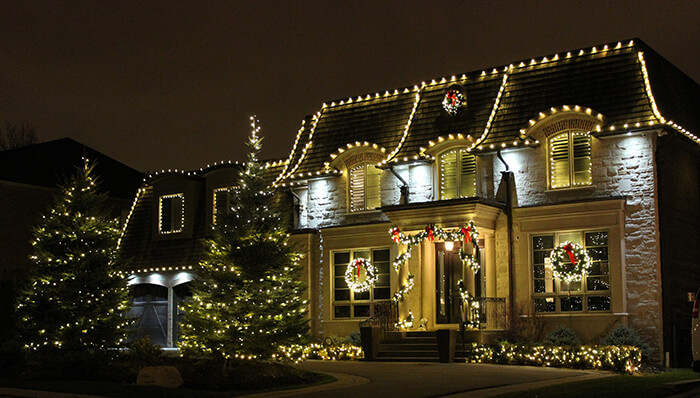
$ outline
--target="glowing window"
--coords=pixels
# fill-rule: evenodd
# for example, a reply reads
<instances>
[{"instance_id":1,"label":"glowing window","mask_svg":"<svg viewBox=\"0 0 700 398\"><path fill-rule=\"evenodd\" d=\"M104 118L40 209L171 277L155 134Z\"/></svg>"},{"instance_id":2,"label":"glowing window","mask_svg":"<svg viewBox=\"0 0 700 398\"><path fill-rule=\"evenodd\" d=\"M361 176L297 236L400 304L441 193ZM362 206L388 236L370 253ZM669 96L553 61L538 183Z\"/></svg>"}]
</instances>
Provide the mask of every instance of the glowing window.
<instances>
[{"instance_id":1,"label":"glowing window","mask_svg":"<svg viewBox=\"0 0 700 398\"><path fill-rule=\"evenodd\" d=\"M219 188L215 188L213 192L212 217L212 225L215 225L221 216L229 213L232 205L232 200L234 191L234 187L223 187Z\"/></svg>"},{"instance_id":2,"label":"glowing window","mask_svg":"<svg viewBox=\"0 0 700 398\"><path fill-rule=\"evenodd\" d=\"M377 208L381 206L380 183L381 170L377 168L372 163L364 163L354 166L349 169L349 207L351 212L363 211Z\"/></svg>"},{"instance_id":3,"label":"glowing window","mask_svg":"<svg viewBox=\"0 0 700 398\"><path fill-rule=\"evenodd\" d=\"M159 198L159 232L162 234L169 234L182 232L184 225L185 216L184 215L185 210L184 203L184 193L178 193L176 194L164 195Z\"/></svg>"},{"instance_id":4,"label":"glowing window","mask_svg":"<svg viewBox=\"0 0 700 398\"><path fill-rule=\"evenodd\" d=\"M390 251L387 247L378 249L359 249L334 252L332 256L333 284L333 319L348 318L367 318L375 315L375 304L389 301L391 297L390 280ZM355 292L349 288L345 280L345 273L348 265L354 258L368 258L378 271L378 280L369 291L361 292Z\"/></svg>"},{"instance_id":5,"label":"glowing window","mask_svg":"<svg viewBox=\"0 0 700 398\"><path fill-rule=\"evenodd\" d=\"M441 154L438 161L439 165L439 175L438 179L439 187L440 199L451 199L463 197L472 197L476 196L476 161L475 156L468 152L465 148L460 149L454 149Z\"/></svg>"},{"instance_id":6,"label":"glowing window","mask_svg":"<svg viewBox=\"0 0 700 398\"><path fill-rule=\"evenodd\" d=\"M591 174L591 139L589 134L584 131L567 130L558 133L549 138L550 188L554 189L575 187L578 186L591 185L592 181Z\"/></svg>"}]
</instances>

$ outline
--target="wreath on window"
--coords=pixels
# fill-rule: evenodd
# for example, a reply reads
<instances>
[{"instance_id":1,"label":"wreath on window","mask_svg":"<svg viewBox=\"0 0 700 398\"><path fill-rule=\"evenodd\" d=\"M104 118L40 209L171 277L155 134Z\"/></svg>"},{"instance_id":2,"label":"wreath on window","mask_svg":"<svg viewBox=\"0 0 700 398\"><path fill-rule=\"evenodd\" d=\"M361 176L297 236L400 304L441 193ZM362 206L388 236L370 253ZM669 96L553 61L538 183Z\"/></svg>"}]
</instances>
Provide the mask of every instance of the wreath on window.
<instances>
[{"instance_id":1,"label":"wreath on window","mask_svg":"<svg viewBox=\"0 0 700 398\"><path fill-rule=\"evenodd\" d=\"M579 244L566 241L555 248L551 253L550 258L553 276L561 281L564 281L568 283L581 281L584 273L590 270L591 261L585 249Z\"/></svg>"},{"instance_id":2,"label":"wreath on window","mask_svg":"<svg viewBox=\"0 0 700 398\"><path fill-rule=\"evenodd\" d=\"M345 276L345 280L350 289L356 292L361 292L368 291L378 280L378 274L377 270L368 259L362 258L356 258L349 263L346 269ZM364 270L364 278L361 279L363 268Z\"/></svg>"}]
</instances>

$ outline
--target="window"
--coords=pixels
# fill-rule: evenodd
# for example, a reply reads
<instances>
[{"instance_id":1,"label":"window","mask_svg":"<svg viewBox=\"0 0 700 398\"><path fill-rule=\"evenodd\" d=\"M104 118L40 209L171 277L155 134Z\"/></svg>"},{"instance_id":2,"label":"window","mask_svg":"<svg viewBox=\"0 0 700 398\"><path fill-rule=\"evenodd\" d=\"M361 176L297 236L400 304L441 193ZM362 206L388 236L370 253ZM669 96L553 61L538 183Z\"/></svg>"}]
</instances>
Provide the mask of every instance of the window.
<instances>
[{"instance_id":1,"label":"window","mask_svg":"<svg viewBox=\"0 0 700 398\"><path fill-rule=\"evenodd\" d=\"M363 163L358 165L354 166L349 169L349 207L351 212L363 211L377 208L381 206L380 187L380 182L381 170L377 168L372 163Z\"/></svg>"},{"instance_id":2,"label":"window","mask_svg":"<svg viewBox=\"0 0 700 398\"><path fill-rule=\"evenodd\" d=\"M611 311L610 277L608 247L608 231L603 231L584 232L571 232L532 236L532 252L535 311L543 313L596 312ZM549 257L554 247L565 241L569 241L583 245L591 259L592 269L581 282L568 283L554 279L550 263Z\"/></svg>"},{"instance_id":3,"label":"window","mask_svg":"<svg viewBox=\"0 0 700 398\"><path fill-rule=\"evenodd\" d=\"M591 184L591 137L586 131L566 130L556 134L549 139L550 183L551 189L563 188L567 188Z\"/></svg>"},{"instance_id":4,"label":"window","mask_svg":"<svg viewBox=\"0 0 700 398\"><path fill-rule=\"evenodd\" d=\"M184 194L178 193L179 194L174 194L162 196L159 199L159 232L162 234L169 234L182 232L184 225Z\"/></svg>"},{"instance_id":5,"label":"window","mask_svg":"<svg viewBox=\"0 0 700 398\"><path fill-rule=\"evenodd\" d=\"M334 285L333 290L333 313L335 319L352 318L367 318L374 315L374 303L391 300L390 285L390 249L361 249L335 252L332 256L333 264L332 263ZM354 258L367 258L376 267L378 274L378 279L373 288L365 292L354 292L347 285L345 281L345 273L348 265Z\"/></svg>"},{"instance_id":6,"label":"window","mask_svg":"<svg viewBox=\"0 0 700 398\"><path fill-rule=\"evenodd\" d=\"M217 218L225 214L229 214L232 204L232 200L234 191L234 187L221 187L213 190L212 226L217 223Z\"/></svg>"},{"instance_id":7,"label":"window","mask_svg":"<svg viewBox=\"0 0 700 398\"><path fill-rule=\"evenodd\" d=\"M440 199L451 199L463 197L472 197L476 196L476 157L463 148L447 151L439 156L439 187Z\"/></svg>"}]
</instances>

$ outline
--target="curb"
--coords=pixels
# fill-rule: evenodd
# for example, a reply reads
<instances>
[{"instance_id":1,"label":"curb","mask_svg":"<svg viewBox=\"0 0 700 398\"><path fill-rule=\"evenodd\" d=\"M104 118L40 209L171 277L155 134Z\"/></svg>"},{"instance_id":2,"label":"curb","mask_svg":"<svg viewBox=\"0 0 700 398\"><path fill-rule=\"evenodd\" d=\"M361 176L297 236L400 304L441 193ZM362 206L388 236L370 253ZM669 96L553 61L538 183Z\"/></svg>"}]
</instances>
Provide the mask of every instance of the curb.
<instances>
[{"instance_id":1,"label":"curb","mask_svg":"<svg viewBox=\"0 0 700 398\"><path fill-rule=\"evenodd\" d=\"M104 398L100 396L82 394L45 391L31 390L15 388L10 388L2 387L0 390L0 396L20 397L41 398Z\"/></svg>"}]
</instances>

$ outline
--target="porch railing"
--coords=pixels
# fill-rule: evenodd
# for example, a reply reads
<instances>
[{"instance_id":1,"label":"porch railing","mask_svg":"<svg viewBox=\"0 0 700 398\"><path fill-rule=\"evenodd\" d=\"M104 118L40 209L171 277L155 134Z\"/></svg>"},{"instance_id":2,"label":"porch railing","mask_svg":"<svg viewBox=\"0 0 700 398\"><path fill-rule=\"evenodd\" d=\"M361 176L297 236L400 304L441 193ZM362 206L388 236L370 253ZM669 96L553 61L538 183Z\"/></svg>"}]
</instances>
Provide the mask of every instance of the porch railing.
<instances>
[{"instance_id":1,"label":"porch railing","mask_svg":"<svg viewBox=\"0 0 700 398\"><path fill-rule=\"evenodd\" d=\"M507 328L507 311L505 298L483 297L477 297L477 298L465 300L463 304L464 306L462 312L465 324L483 330L502 330Z\"/></svg>"},{"instance_id":2,"label":"porch railing","mask_svg":"<svg viewBox=\"0 0 700 398\"><path fill-rule=\"evenodd\" d=\"M374 316L359 322L359 327L378 326L383 336L387 332L395 331L398 320L398 303L391 301L386 301L384 302L379 302L374 304Z\"/></svg>"}]
</instances>

